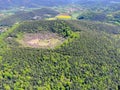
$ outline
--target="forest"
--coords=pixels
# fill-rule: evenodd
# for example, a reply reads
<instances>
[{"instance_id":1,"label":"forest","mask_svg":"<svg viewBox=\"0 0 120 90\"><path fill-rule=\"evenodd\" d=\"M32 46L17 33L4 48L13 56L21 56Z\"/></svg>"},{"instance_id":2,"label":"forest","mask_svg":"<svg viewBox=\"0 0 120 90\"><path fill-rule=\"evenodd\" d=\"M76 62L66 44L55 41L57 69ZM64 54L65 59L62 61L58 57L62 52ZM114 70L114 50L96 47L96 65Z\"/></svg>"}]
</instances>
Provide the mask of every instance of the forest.
<instances>
[{"instance_id":1,"label":"forest","mask_svg":"<svg viewBox=\"0 0 120 90\"><path fill-rule=\"evenodd\" d=\"M0 90L120 90L120 0L0 0Z\"/></svg>"},{"instance_id":2,"label":"forest","mask_svg":"<svg viewBox=\"0 0 120 90\"><path fill-rule=\"evenodd\" d=\"M0 89L3 90L117 90L120 83L120 77L119 79L120 71L119 72L120 67L119 63L120 61L120 37L119 39L120 31L120 27L115 25L108 24L104 24L100 22L93 22L91 23L86 21L66 20L54 20L50 21L44 20L38 21L26 21L15 25L11 27L8 31L3 33L0 37L0 70ZM62 44L51 49L49 48L39 48L23 47L20 43L15 40L18 38L22 38L22 35L26 33L41 33L41 31L47 31L58 34L66 39Z\"/></svg>"}]
</instances>

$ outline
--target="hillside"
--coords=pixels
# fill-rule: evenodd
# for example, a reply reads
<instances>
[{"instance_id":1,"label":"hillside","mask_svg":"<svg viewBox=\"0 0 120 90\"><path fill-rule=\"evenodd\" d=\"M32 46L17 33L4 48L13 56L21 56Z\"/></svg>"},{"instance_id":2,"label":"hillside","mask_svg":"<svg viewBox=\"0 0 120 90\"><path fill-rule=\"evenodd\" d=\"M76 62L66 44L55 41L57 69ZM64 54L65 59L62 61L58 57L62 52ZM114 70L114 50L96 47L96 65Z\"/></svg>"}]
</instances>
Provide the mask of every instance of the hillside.
<instances>
[{"instance_id":1,"label":"hillside","mask_svg":"<svg viewBox=\"0 0 120 90\"><path fill-rule=\"evenodd\" d=\"M120 36L120 30L119 26L117 26L110 24L97 22L77 21L63 21L55 20L49 21L41 20L39 21L28 21L18 24L16 24L6 32L0 35L0 63L0 82L1 90L38 90L116 90L120 84L120 79L119 77L120 73L119 68L120 70L120 39L119 34ZM50 36L50 32L60 37L64 38L63 44L58 45L53 48L29 47L24 47L18 40L24 39L24 35L29 34L29 35L39 33L40 37L42 32L45 32L44 35Z\"/></svg>"},{"instance_id":2,"label":"hillside","mask_svg":"<svg viewBox=\"0 0 120 90\"><path fill-rule=\"evenodd\" d=\"M81 6L83 6L81 7L88 9L84 12L79 14L77 18L79 19L77 20L84 20L93 21L97 21L111 23L118 25L120 25L119 23L120 23L119 19L120 5L120 1L118 0L119 1L115 0L88 0L82 1L84 0L78 0L77 4Z\"/></svg>"},{"instance_id":3,"label":"hillside","mask_svg":"<svg viewBox=\"0 0 120 90\"><path fill-rule=\"evenodd\" d=\"M19 11L17 12L13 15L7 17L1 20L0 21L0 25L9 26L10 26L16 23L29 20L39 20L47 18L53 17L59 14L60 13L56 11L49 8L41 8L43 9L39 9L27 12L23 11Z\"/></svg>"}]
</instances>

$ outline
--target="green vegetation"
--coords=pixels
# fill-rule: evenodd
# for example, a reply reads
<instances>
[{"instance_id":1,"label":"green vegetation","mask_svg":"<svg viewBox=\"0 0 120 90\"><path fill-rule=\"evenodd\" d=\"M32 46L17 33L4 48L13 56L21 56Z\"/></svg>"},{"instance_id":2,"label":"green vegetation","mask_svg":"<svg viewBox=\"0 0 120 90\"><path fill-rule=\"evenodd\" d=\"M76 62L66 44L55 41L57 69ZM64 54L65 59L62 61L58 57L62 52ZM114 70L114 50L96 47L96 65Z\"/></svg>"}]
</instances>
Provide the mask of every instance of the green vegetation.
<instances>
[{"instance_id":1,"label":"green vegetation","mask_svg":"<svg viewBox=\"0 0 120 90\"><path fill-rule=\"evenodd\" d=\"M87 0L83 1L83 0L81 2L81 0L76 3L78 3L77 5L78 11L77 9L76 14L78 14L77 17L78 20L82 20L97 21L111 23L116 25L120 25L119 17L120 15L120 5L119 0L117 3L113 3L109 0L110 1L106 0L96 0L98 1L94 0L95 1ZM74 14L76 12L72 12L74 13L71 13L73 16L74 19Z\"/></svg>"},{"instance_id":2,"label":"green vegetation","mask_svg":"<svg viewBox=\"0 0 120 90\"><path fill-rule=\"evenodd\" d=\"M18 28L11 34L19 33L17 32L31 33L38 33L42 31L50 31L54 33L57 33L64 37L68 37L72 35L72 31L71 26L68 26L66 22L67 21L62 21L58 20L48 21L42 20L40 21L31 21L20 23L22 24L18 27L20 28Z\"/></svg>"},{"instance_id":3,"label":"green vegetation","mask_svg":"<svg viewBox=\"0 0 120 90\"><path fill-rule=\"evenodd\" d=\"M120 3L116 1L117 2L113 2L113 0L72 0L74 2L66 5L65 1L63 0L61 2L57 1L43 0L39 1L31 0L35 3L29 4L29 0L23 5L21 1L19 3L15 2L16 5L7 10L1 10L0 13L0 90L117 90L120 85ZM53 7L43 8L42 3L46 6L56 5ZM14 7L21 3L24 7ZM9 5L2 2L1 4L9 7ZM57 6L59 2L59 4L64 3L65 5ZM0 6L0 9L4 9L4 7ZM66 3L69 3L70 0L67 0ZM32 7L38 7L36 8Z\"/></svg>"},{"instance_id":4,"label":"green vegetation","mask_svg":"<svg viewBox=\"0 0 120 90\"><path fill-rule=\"evenodd\" d=\"M46 18L54 17L60 13L56 11L49 8L42 8L40 9L34 10L26 12L24 11L19 11L12 15L5 18L1 20L0 21L0 25L5 26L11 26L16 23L28 20L41 20L42 18L42 20Z\"/></svg>"},{"instance_id":5,"label":"green vegetation","mask_svg":"<svg viewBox=\"0 0 120 90\"><path fill-rule=\"evenodd\" d=\"M120 70L120 54L119 49L120 51L119 42L120 38L118 37L120 34L120 30L119 26L97 22L75 21L60 21L58 20L46 21L29 21L14 25L12 28L0 35L0 71L0 87L1 90L93 90L91 89L100 90L105 90L110 89L117 90L117 88L120 83L120 79L119 77L120 73L119 68ZM53 49L34 48L24 47L19 47L19 43L15 41L16 38L20 38L24 33L39 33L42 31L47 31L59 34L61 36L66 39L63 44ZM13 38L8 41L8 37Z\"/></svg>"}]
</instances>

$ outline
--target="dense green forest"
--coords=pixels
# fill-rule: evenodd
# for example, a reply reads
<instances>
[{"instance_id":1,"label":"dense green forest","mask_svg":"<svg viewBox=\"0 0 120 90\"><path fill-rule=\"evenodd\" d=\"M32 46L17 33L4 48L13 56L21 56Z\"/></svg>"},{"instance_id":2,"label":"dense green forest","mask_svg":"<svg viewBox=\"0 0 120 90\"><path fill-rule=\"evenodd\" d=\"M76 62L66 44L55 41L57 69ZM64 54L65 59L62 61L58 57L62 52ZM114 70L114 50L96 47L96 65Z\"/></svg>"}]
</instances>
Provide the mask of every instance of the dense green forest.
<instances>
[{"instance_id":1,"label":"dense green forest","mask_svg":"<svg viewBox=\"0 0 120 90\"><path fill-rule=\"evenodd\" d=\"M73 21L54 20L50 21L40 20L42 21L26 21L20 24L16 24L7 31L0 35L0 89L3 90L116 90L120 84L120 76L119 78L120 72L120 27L110 24L98 22L80 21L73 20ZM23 34L28 33L39 33L42 31L47 31L59 34L61 36L66 39L63 44L52 49L46 48L38 48L22 47L16 40L17 38L22 37Z\"/></svg>"},{"instance_id":2,"label":"dense green forest","mask_svg":"<svg viewBox=\"0 0 120 90\"><path fill-rule=\"evenodd\" d=\"M119 90L120 88L120 0L3 0L5 1L0 0L0 90ZM56 18L58 16L66 17L67 16L71 17L69 20Z\"/></svg>"}]
</instances>

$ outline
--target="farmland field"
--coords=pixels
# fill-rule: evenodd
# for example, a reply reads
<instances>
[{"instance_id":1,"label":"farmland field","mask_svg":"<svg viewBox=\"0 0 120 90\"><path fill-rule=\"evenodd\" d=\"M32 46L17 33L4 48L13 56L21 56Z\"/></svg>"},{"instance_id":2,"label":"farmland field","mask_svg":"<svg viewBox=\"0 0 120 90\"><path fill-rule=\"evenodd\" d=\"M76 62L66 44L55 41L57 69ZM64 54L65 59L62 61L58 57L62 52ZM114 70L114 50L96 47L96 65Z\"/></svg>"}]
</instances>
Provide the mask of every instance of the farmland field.
<instances>
[{"instance_id":1,"label":"farmland field","mask_svg":"<svg viewBox=\"0 0 120 90\"><path fill-rule=\"evenodd\" d=\"M66 20L73 18L69 15L63 15L65 14L61 15L63 14L56 16L57 19L68 19Z\"/></svg>"}]
</instances>

